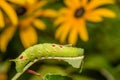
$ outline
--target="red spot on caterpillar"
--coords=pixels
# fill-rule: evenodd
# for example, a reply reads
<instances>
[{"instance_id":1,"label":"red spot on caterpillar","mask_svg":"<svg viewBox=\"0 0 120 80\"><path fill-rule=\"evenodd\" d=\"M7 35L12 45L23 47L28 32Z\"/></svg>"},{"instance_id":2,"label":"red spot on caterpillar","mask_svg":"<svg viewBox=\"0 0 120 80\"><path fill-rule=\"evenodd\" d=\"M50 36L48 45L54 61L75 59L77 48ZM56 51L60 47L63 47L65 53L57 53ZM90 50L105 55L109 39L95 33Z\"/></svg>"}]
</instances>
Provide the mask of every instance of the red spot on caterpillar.
<instances>
[{"instance_id":1,"label":"red spot on caterpillar","mask_svg":"<svg viewBox=\"0 0 120 80\"><path fill-rule=\"evenodd\" d=\"M55 47L55 44L52 44L52 47Z\"/></svg>"},{"instance_id":2,"label":"red spot on caterpillar","mask_svg":"<svg viewBox=\"0 0 120 80\"><path fill-rule=\"evenodd\" d=\"M23 59L23 56L20 56L19 59Z\"/></svg>"},{"instance_id":3,"label":"red spot on caterpillar","mask_svg":"<svg viewBox=\"0 0 120 80\"><path fill-rule=\"evenodd\" d=\"M63 48L63 46L61 45L58 47Z\"/></svg>"}]
</instances>

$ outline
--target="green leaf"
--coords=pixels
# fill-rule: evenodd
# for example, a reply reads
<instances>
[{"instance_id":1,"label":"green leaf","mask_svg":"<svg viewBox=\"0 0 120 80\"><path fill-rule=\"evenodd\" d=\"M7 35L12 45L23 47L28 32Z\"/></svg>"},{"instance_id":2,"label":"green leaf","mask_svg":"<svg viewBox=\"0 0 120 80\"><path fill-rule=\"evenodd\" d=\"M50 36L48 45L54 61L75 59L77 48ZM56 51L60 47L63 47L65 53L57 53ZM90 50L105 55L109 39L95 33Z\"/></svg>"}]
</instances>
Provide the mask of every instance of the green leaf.
<instances>
[{"instance_id":1,"label":"green leaf","mask_svg":"<svg viewBox=\"0 0 120 80\"><path fill-rule=\"evenodd\" d=\"M82 62L84 57L82 56L80 57L76 57L65 59L63 59L63 60L71 65L75 68L80 68Z\"/></svg>"},{"instance_id":2,"label":"green leaf","mask_svg":"<svg viewBox=\"0 0 120 80\"><path fill-rule=\"evenodd\" d=\"M72 79L66 76L56 75L51 74L47 74L42 80L72 80Z\"/></svg>"}]
</instances>

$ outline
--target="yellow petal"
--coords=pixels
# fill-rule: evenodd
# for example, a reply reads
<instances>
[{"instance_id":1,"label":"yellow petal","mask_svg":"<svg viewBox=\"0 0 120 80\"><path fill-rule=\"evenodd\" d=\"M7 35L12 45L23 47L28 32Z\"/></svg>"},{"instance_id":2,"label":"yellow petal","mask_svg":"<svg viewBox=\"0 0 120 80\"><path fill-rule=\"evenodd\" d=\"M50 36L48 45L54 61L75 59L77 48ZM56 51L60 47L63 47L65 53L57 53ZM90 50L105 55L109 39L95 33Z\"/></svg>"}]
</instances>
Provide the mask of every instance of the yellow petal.
<instances>
[{"instance_id":1,"label":"yellow petal","mask_svg":"<svg viewBox=\"0 0 120 80\"><path fill-rule=\"evenodd\" d=\"M70 12L68 8L62 8L61 10L60 8L58 15L60 12L60 15L63 14L61 15L66 14Z\"/></svg>"},{"instance_id":2,"label":"yellow petal","mask_svg":"<svg viewBox=\"0 0 120 80\"><path fill-rule=\"evenodd\" d=\"M72 3L73 5L72 0L64 0L64 3L69 7L71 7Z\"/></svg>"},{"instance_id":3,"label":"yellow petal","mask_svg":"<svg viewBox=\"0 0 120 80\"><path fill-rule=\"evenodd\" d=\"M54 21L54 25L57 26L63 22L64 22L65 18L62 16L60 17L59 17Z\"/></svg>"},{"instance_id":4,"label":"yellow petal","mask_svg":"<svg viewBox=\"0 0 120 80\"><path fill-rule=\"evenodd\" d=\"M70 8L72 8L80 6L80 1L78 0L64 0L64 3Z\"/></svg>"},{"instance_id":5,"label":"yellow petal","mask_svg":"<svg viewBox=\"0 0 120 80\"><path fill-rule=\"evenodd\" d=\"M15 4L21 5L25 5L26 4L26 0L8 0L11 2Z\"/></svg>"},{"instance_id":6,"label":"yellow petal","mask_svg":"<svg viewBox=\"0 0 120 80\"><path fill-rule=\"evenodd\" d=\"M39 6L39 8L43 6L47 3L47 0L39 0L41 1L37 0L38 3L37 3L36 7L38 8ZM29 1L30 0L28 0L28 1Z\"/></svg>"},{"instance_id":7,"label":"yellow petal","mask_svg":"<svg viewBox=\"0 0 120 80\"><path fill-rule=\"evenodd\" d=\"M58 14L57 11L49 9L43 11L43 16L51 18L57 17Z\"/></svg>"},{"instance_id":8,"label":"yellow petal","mask_svg":"<svg viewBox=\"0 0 120 80\"><path fill-rule=\"evenodd\" d=\"M13 36L16 29L16 27L14 26L10 26L6 28L0 35L0 50L3 52L5 52L7 48L7 46L9 42Z\"/></svg>"},{"instance_id":9,"label":"yellow petal","mask_svg":"<svg viewBox=\"0 0 120 80\"><path fill-rule=\"evenodd\" d=\"M68 38L68 42L73 45L75 45L77 41L78 34L77 33L77 28L75 27L72 29L71 30Z\"/></svg>"},{"instance_id":10,"label":"yellow petal","mask_svg":"<svg viewBox=\"0 0 120 80\"><path fill-rule=\"evenodd\" d=\"M32 5L33 4L38 0L8 0L11 2L15 4L22 5L23 6L27 4L27 3Z\"/></svg>"},{"instance_id":11,"label":"yellow petal","mask_svg":"<svg viewBox=\"0 0 120 80\"><path fill-rule=\"evenodd\" d=\"M88 33L85 25L85 21L81 19L82 20L77 23L78 27L78 29L77 29L81 39L84 41L88 41L89 37L88 39Z\"/></svg>"},{"instance_id":12,"label":"yellow petal","mask_svg":"<svg viewBox=\"0 0 120 80\"><path fill-rule=\"evenodd\" d=\"M25 5L29 10L28 13L33 12L31 11L36 11L36 9L39 13L40 8L46 4L47 2L47 0L42 0L38 1L38 0L37 1L35 0L34 4L31 4L29 1L29 0L28 1L28 5L27 6Z\"/></svg>"},{"instance_id":13,"label":"yellow petal","mask_svg":"<svg viewBox=\"0 0 120 80\"><path fill-rule=\"evenodd\" d=\"M39 19L35 19L33 22L33 25L37 28L41 30L45 30L46 29L46 25L40 20Z\"/></svg>"},{"instance_id":14,"label":"yellow petal","mask_svg":"<svg viewBox=\"0 0 120 80\"><path fill-rule=\"evenodd\" d=\"M24 47L27 48L31 46L32 45L37 43L37 34L33 27L31 26L26 27L25 29L21 29L20 32L20 38Z\"/></svg>"},{"instance_id":15,"label":"yellow petal","mask_svg":"<svg viewBox=\"0 0 120 80\"><path fill-rule=\"evenodd\" d=\"M56 30L55 37L56 39L60 38L65 27L69 25L69 23L65 23L63 24Z\"/></svg>"},{"instance_id":16,"label":"yellow petal","mask_svg":"<svg viewBox=\"0 0 120 80\"><path fill-rule=\"evenodd\" d=\"M88 1L89 0L81 0L81 5L86 6Z\"/></svg>"},{"instance_id":17,"label":"yellow petal","mask_svg":"<svg viewBox=\"0 0 120 80\"><path fill-rule=\"evenodd\" d=\"M86 16L84 16L87 21L96 22L101 22L103 20L102 17L97 14L94 14L93 12L89 12L84 15Z\"/></svg>"},{"instance_id":18,"label":"yellow petal","mask_svg":"<svg viewBox=\"0 0 120 80\"><path fill-rule=\"evenodd\" d=\"M97 10L93 11L94 14L98 14L100 16L111 18L115 18L116 16L116 15L113 11L106 9L102 8L98 8L100 9L95 9Z\"/></svg>"},{"instance_id":19,"label":"yellow petal","mask_svg":"<svg viewBox=\"0 0 120 80\"><path fill-rule=\"evenodd\" d=\"M82 4L80 0L73 0L73 3L77 6L81 5Z\"/></svg>"},{"instance_id":20,"label":"yellow petal","mask_svg":"<svg viewBox=\"0 0 120 80\"><path fill-rule=\"evenodd\" d=\"M17 25L18 24L18 20L17 15L12 7L6 2L4 1L6 0L1 0L0 2L0 6L6 13L14 25Z\"/></svg>"},{"instance_id":21,"label":"yellow petal","mask_svg":"<svg viewBox=\"0 0 120 80\"><path fill-rule=\"evenodd\" d=\"M3 15L1 9L0 10L0 28L3 28L5 25Z\"/></svg>"},{"instance_id":22,"label":"yellow petal","mask_svg":"<svg viewBox=\"0 0 120 80\"><path fill-rule=\"evenodd\" d=\"M97 7L104 5L110 4L114 4L115 2L115 0L91 0L91 1L86 7L87 10L94 9Z\"/></svg>"},{"instance_id":23,"label":"yellow petal","mask_svg":"<svg viewBox=\"0 0 120 80\"><path fill-rule=\"evenodd\" d=\"M39 10L41 9L37 10L34 14L34 16L38 17L41 16L42 16L43 12L43 10ZM34 8L32 11L33 13ZM30 13L31 12L27 13L30 14Z\"/></svg>"},{"instance_id":24,"label":"yellow petal","mask_svg":"<svg viewBox=\"0 0 120 80\"><path fill-rule=\"evenodd\" d=\"M36 3L37 0L26 0L27 3L32 4ZM23 1L24 1L25 0L23 0Z\"/></svg>"},{"instance_id":25,"label":"yellow petal","mask_svg":"<svg viewBox=\"0 0 120 80\"><path fill-rule=\"evenodd\" d=\"M72 25L70 24L66 24L68 25L64 26L64 28L61 34L62 34L60 40L61 43L65 42L65 38L66 39L68 34L70 30Z\"/></svg>"}]
</instances>

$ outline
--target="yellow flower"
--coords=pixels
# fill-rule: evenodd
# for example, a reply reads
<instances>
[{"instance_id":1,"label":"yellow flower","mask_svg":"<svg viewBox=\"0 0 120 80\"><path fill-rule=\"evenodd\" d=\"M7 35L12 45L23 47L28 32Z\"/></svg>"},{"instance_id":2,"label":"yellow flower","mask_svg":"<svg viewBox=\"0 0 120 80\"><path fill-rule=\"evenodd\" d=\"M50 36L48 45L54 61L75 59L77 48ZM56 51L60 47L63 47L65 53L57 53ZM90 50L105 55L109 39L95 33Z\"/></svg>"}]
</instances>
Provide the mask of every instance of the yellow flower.
<instances>
[{"instance_id":1,"label":"yellow flower","mask_svg":"<svg viewBox=\"0 0 120 80\"><path fill-rule=\"evenodd\" d=\"M19 5L23 5L23 7L26 3L33 4L38 0L8 0L11 2Z\"/></svg>"},{"instance_id":2,"label":"yellow flower","mask_svg":"<svg viewBox=\"0 0 120 80\"><path fill-rule=\"evenodd\" d=\"M4 11L7 15L11 21L13 25L17 25L18 21L17 15L15 11L12 6L8 3L7 2L6 0L0 0L0 28L2 28L6 25L5 24L2 11Z\"/></svg>"},{"instance_id":3,"label":"yellow flower","mask_svg":"<svg viewBox=\"0 0 120 80\"><path fill-rule=\"evenodd\" d=\"M86 21L97 22L99 22L103 20L103 17L114 18L116 16L115 13L110 10L109 10L105 8L99 6L101 6L109 4L114 4L114 0L89 0L91 1L87 0L64 0L64 2L67 7L60 9L60 14L57 19L56 19L54 23L56 27L57 26L60 25L60 26L56 31L55 37L58 39L60 39L60 42L64 43L66 38L68 35L68 42L74 45L75 45L78 37L78 34L83 41L88 41L89 37L88 39L88 33L86 29L86 24L85 26Z\"/></svg>"},{"instance_id":4,"label":"yellow flower","mask_svg":"<svg viewBox=\"0 0 120 80\"><path fill-rule=\"evenodd\" d=\"M53 17L57 16L56 12L52 10L48 9L45 10L41 9L42 6L46 4L47 1L46 0L38 1L39 0L35 1L34 3L30 3L26 2L27 3L21 6L23 7L18 8L18 15L20 16L18 24L18 26L10 26L8 27L1 33L0 38L1 38L0 45L1 51L4 51L2 52L6 51L6 46L7 48L8 43L11 39L14 33L17 28L18 27L20 38L22 43L25 48L26 48L32 45L37 43L37 34L34 28L35 27L41 30L43 30L47 27L46 26L43 21L41 21L38 17L42 16L46 17L50 17L50 19L52 14L52 18Z\"/></svg>"},{"instance_id":5,"label":"yellow flower","mask_svg":"<svg viewBox=\"0 0 120 80\"><path fill-rule=\"evenodd\" d=\"M26 10L25 15L24 13L25 18L21 19L20 18L19 25L19 33L21 41L24 47L26 48L32 45L37 43L37 34L34 28L35 27L41 30L44 30L46 27L44 23L39 19L37 18L41 16L42 16L42 10L40 10L34 11L37 9L43 6L44 4L45 6L46 1L42 1L38 2L37 1L33 4L26 3L26 5L24 6Z\"/></svg>"}]
</instances>

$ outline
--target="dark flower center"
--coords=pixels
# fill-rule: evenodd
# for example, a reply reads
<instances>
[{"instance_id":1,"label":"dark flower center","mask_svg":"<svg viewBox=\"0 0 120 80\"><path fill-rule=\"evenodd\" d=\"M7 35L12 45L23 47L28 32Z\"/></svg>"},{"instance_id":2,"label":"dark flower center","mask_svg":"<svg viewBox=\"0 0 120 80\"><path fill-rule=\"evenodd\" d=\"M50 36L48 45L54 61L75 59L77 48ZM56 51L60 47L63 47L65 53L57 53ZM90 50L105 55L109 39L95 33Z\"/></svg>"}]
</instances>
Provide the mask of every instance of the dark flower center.
<instances>
[{"instance_id":1,"label":"dark flower center","mask_svg":"<svg viewBox=\"0 0 120 80\"><path fill-rule=\"evenodd\" d=\"M27 11L26 8L22 7L18 7L16 10L17 15L20 16L24 15L26 12Z\"/></svg>"},{"instance_id":2,"label":"dark flower center","mask_svg":"<svg viewBox=\"0 0 120 80\"><path fill-rule=\"evenodd\" d=\"M86 10L82 7L78 9L74 12L76 13L73 15L77 18L81 17L81 15L82 17L85 11Z\"/></svg>"}]
</instances>

